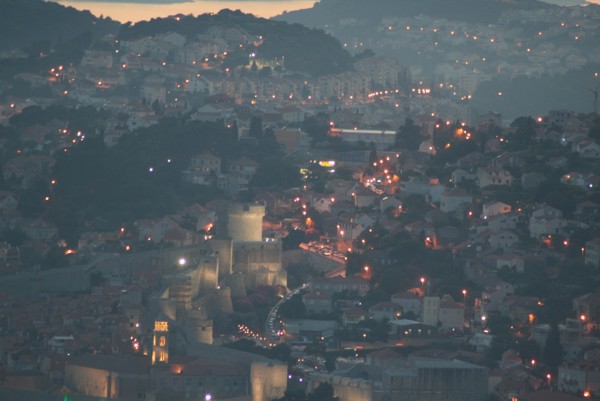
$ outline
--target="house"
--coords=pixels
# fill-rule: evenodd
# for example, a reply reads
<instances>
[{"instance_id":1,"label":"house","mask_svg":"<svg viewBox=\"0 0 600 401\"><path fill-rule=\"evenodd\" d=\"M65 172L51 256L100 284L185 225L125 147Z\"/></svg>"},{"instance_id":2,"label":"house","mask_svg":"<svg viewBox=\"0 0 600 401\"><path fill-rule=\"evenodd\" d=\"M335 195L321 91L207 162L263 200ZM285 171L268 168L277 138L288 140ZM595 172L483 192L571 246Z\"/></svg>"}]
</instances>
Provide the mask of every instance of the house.
<instances>
[{"instance_id":1,"label":"house","mask_svg":"<svg viewBox=\"0 0 600 401\"><path fill-rule=\"evenodd\" d=\"M477 352L482 353L490 349L494 338L494 336L490 334L482 333L475 333L468 341L469 345L473 346Z\"/></svg>"},{"instance_id":2,"label":"house","mask_svg":"<svg viewBox=\"0 0 600 401\"><path fill-rule=\"evenodd\" d=\"M407 292L402 293L398 293L391 296L391 302L398 304L402 308L403 314L412 313L416 317L420 316L421 312L422 306L421 298L417 295L413 293Z\"/></svg>"},{"instance_id":3,"label":"house","mask_svg":"<svg viewBox=\"0 0 600 401\"><path fill-rule=\"evenodd\" d=\"M297 153L304 155L309 150L310 146L310 136L306 133L299 129L278 129L273 131L276 140L279 144L283 146L286 154Z\"/></svg>"},{"instance_id":4,"label":"house","mask_svg":"<svg viewBox=\"0 0 600 401\"><path fill-rule=\"evenodd\" d=\"M584 174L576 172L569 172L563 175L562 175L560 179L561 183L568 185L573 186L580 188L585 188L586 186L586 178Z\"/></svg>"},{"instance_id":5,"label":"house","mask_svg":"<svg viewBox=\"0 0 600 401\"><path fill-rule=\"evenodd\" d=\"M474 152L462 157L458 161L458 167L465 170L470 170L475 168L479 166L483 161L486 157L480 152Z\"/></svg>"},{"instance_id":6,"label":"house","mask_svg":"<svg viewBox=\"0 0 600 401\"><path fill-rule=\"evenodd\" d=\"M303 302L306 308L306 312L310 314L330 314L333 310L331 293L324 291L318 290L314 290L309 292L302 297Z\"/></svg>"},{"instance_id":7,"label":"house","mask_svg":"<svg viewBox=\"0 0 600 401\"><path fill-rule=\"evenodd\" d=\"M365 208L374 205L378 195L371 190L361 185L354 194L354 203L356 208Z\"/></svg>"},{"instance_id":8,"label":"house","mask_svg":"<svg viewBox=\"0 0 600 401\"><path fill-rule=\"evenodd\" d=\"M546 235L561 234L563 229L567 225L566 221L562 218L562 212L559 210L547 205L543 205L532 212L529 222L530 238L540 238Z\"/></svg>"},{"instance_id":9,"label":"house","mask_svg":"<svg viewBox=\"0 0 600 401\"><path fill-rule=\"evenodd\" d=\"M464 313L465 305L456 303L449 295L444 295L443 297L431 296L424 297L422 319L423 323L437 327L438 327L447 332L460 331L462 332L464 325Z\"/></svg>"},{"instance_id":10,"label":"house","mask_svg":"<svg viewBox=\"0 0 600 401\"><path fill-rule=\"evenodd\" d=\"M485 168L483 167L479 167L476 174L477 182L479 188L485 188L491 186L512 186L512 175L507 170L500 168L489 167Z\"/></svg>"},{"instance_id":11,"label":"house","mask_svg":"<svg viewBox=\"0 0 600 401\"><path fill-rule=\"evenodd\" d=\"M331 197L321 197L317 199L315 199L312 203L311 201L311 206L320 213L331 212L331 205L334 203L335 199Z\"/></svg>"},{"instance_id":12,"label":"house","mask_svg":"<svg viewBox=\"0 0 600 401\"><path fill-rule=\"evenodd\" d=\"M338 201L350 201L352 198L353 189L355 185L354 181L349 180L337 179L333 179L327 181L325 185L326 190L333 191L332 196Z\"/></svg>"},{"instance_id":13,"label":"house","mask_svg":"<svg viewBox=\"0 0 600 401\"><path fill-rule=\"evenodd\" d=\"M486 219L494 216L511 212L511 206L505 203L497 201L491 201L483 204L483 208L481 218Z\"/></svg>"},{"instance_id":14,"label":"house","mask_svg":"<svg viewBox=\"0 0 600 401\"><path fill-rule=\"evenodd\" d=\"M464 304L455 302L450 296L446 295L441 299L438 318L441 325L442 330L456 331L462 331L464 327L464 320L465 306Z\"/></svg>"},{"instance_id":15,"label":"house","mask_svg":"<svg viewBox=\"0 0 600 401\"><path fill-rule=\"evenodd\" d=\"M27 237L33 240L44 241L52 240L58 237L58 230L56 226L42 219L38 219L24 224L22 228Z\"/></svg>"},{"instance_id":16,"label":"house","mask_svg":"<svg viewBox=\"0 0 600 401\"><path fill-rule=\"evenodd\" d=\"M221 172L221 158L208 152L204 152L204 153L194 156L190 159L189 168L200 171L202 173L207 174L211 173L220 174Z\"/></svg>"},{"instance_id":17,"label":"house","mask_svg":"<svg viewBox=\"0 0 600 401\"><path fill-rule=\"evenodd\" d=\"M593 266L597 268L600 267L600 236L591 240L585 242L585 247L584 260L586 264Z\"/></svg>"},{"instance_id":18,"label":"house","mask_svg":"<svg viewBox=\"0 0 600 401\"><path fill-rule=\"evenodd\" d=\"M207 121L215 122L221 120L227 121L234 118L235 114L234 109L230 106L226 104L206 104L201 107L194 113L190 116L192 120ZM202 85L198 84L200 90L204 90L205 87L209 87L209 81L205 78Z\"/></svg>"},{"instance_id":19,"label":"house","mask_svg":"<svg viewBox=\"0 0 600 401\"><path fill-rule=\"evenodd\" d=\"M198 236L193 232L189 230L184 229L178 226L166 230L164 237L164 241L174 246L179 247L194 245L198 242Z\"/></svg>"},{"instance_id":20,"label":"house","mask_svg":"<svg viewBox=\"0 0 600 401\"><path fill-rule=\"evenodd\" d=\"M250 181L256 172L259 166L257 162L247 158L243 157L236 160L232 160L228 162L228 166L227 170L231 173L237 173L243 176L246 180Z\"/></svg>"},{"instance_id":21,"label":"house","mask_svg":"<svg viewBox=\"0 0 600 401\"><path fill-rule=\"evenodd\" d=\"M587 222L592 221L597 223L600 218L600 204L590 201L585 201L580 203L576 206L575 213L576 217L577 215L578 220Z\"/></svg>"},{"instance_id":22,"label":"house","mask_svg":"<svg viewBox=\"0 0 600 401\"><path fill-rule=\"evenodd\" d=\"M442 212L449 213L456 211L461 205L470 204L473 202L473 197L465 189L461 188L452 188L452 189L445 191L442 195L440 199L440 209Z\"/></svg>"},{"instance_id":23,"label":"house","mask_svg":"<svg viewBox=\"0 0 600 401\"><path fill-rule=\"evenodd\" d=\"M476 175L462 169L457 169L452 172L451 177L451 182L455 184L459 184L462 182L469 181L473 181L476 179Z\"/></svg>"},{"instance_id":24,"label":"house","mask_svg":"<svg viewBox=\"0 0 600 401\"><path fill-rule=\"evenodd\" d=\"M218 188L231 195L235 195L248 190L249 186L250 180L246 174L232 172L219 175L217 179L217 188Z\"/></svg>"},{"instance_id":25,"label":"house","mask_svg":"<svg viewBox=\"0 0 600 401\"><path fill-rule=\"evenodd\" d=\"M388 321L400 319L402 315L402 308L399 304L392 302L381 302L374 305L369 308L369 317L379 322L386 320Z\"/></svg>"},{"instance_id":26,"label":"house","mask_svg":"<svg viewBox=\"0 0 600 401\"><path fill-rule=\"evenodd\" d=\"M524 172L521 177L521 185L524 190L534 190L538 188L542 184L546 181L546 177L540 173L534 172Z\"/></svg>"},{"instance_id":27,"label":"house","mask_svg":"<svg viewBox=\"0 0 600 401\"><path fill-rule=\"evenodd\" d=\"M213 184L216 180L217 176L221 174L221 158L208 152L206 152L201 154L193 156L191 159L187 169L182 171L182 176L184 180L194 184L207 185Z\"/></svg>"},{"instance_id":28,"label":"house","mask_svg":"<svg viewBox=\"0 0 600 401\"><path fill-rule=\"evenodd\" d=\"M588 360L579 360L572 362L568 362L561 365L558 370L557 386L560 391L571 393L576 393L582 391L582 389L592 393L598 393L600 390L600 364L598 361Z\"/></svg>"},{"instance_id":29,"label":"house","mask_svg":"<svg viewBox=\"0 0 600 401\"><path fill-rule=\"evenodd\" d=\"M518 222L518 215L515 213L508 213L494 216L487 219L487 229L491 232L496 232L508 230L515 230Z\"/></svg>"},{"instance_id":30,"label":"house","mask_svg":"<svg viewBox=\"0 0 600 401\"><path fill-rule=\"evenodd\" d=\"M575 298L573 301L573 309L579 319L585 323L586 330L590 331L598 328L600 320L600 312L597 307L600 303L600 292L596 291L595 292L591 292Z\"/></svg>"},{"instance_id":31,"label":"house","mask_svg":"<svg viewBox=\"0 0 600 401\"><path fill-rule=\"evenodd\" d=\"M344 291L355 292L360 296L366 295L369 289L369 281L356 277L347 277L349 278L339 277L328 278L322 277L317 277L312 279L309 283L311 290L321 290L325 292L329 292L331 294Z\"/></svg>"},{"instance_id":32,"label":"house","mask_svg":"<svg viewBox=\"0 0 600 401\"><path fill-rule=\"evenodd\" d=\"M424 196L426 201L431 202L439 202L446 188L438 182L440 181L436 179L431 180L423 177L414 177L407 181L401 182L401 189L404 195L409 195L416 194Z\"/></svg>"},{"instance_id":33,"label":"house","mask_svg":"<svg viewBox=\"0 0 600 401\"><path fill-rule=\"evenodd\" d=\"M136 228L139 240L148 240L157 243L164 241L168 231L178 228L180 228L178 223L172 217L165 217L157 220L138 220L133 224Z\"/></svg>"},{"instance_id":34,"label":"house","mask_svg":"<svg viewBox=\"0 0 600 401\"><path fill-rule=\"evenodd\" d=\"M394 335L398 338L430 337L438 335L438 331L437 327L418 321L406 319L399 319L397 320L392 320L387 323L390 325L390 334Z\"/></svg>"},{"instance_id":35,"label":"house","mask_svg":"<svg viewBox=\"0 0 600 401\"><path fill-rule=\"evenodd\" d=\"M345 326L352 326L356 325L365 319L365 310L358 308L350 308L342 311L342 324Z\"/></svg>"},{"instance_id":36,"label":"house","mask_svg":"<svg viewBox=\"0 0 600 401\"><path fill-rule=\"evenodd\" d=\"M298 107L292 106L284 107L276 109L282 115L283 119L286 123L300 123L304 121L305 115L304 111Z\"/></svg>"},{"instance_id":37,"label":"house","mask_svg":"<svg viewBox=\"0 0 600 401\"><path fill-rule=\"evenodd\" d=\"M519 243L519 239L517 235L513 232L509 231L502 231L491 234L489 240L490 246L494 249L503 249L505 250L512 249Z\"/></svg>"},{"instance_id":38,"label":"house","mask_svg":"<svg viewBox=\"0 0 600 401\"><path fill-rule=\"evenodd\" d=\"M491 167L498 168L503 168L512 167L523 168L526 164L526 155L521 151L516 152L506 152L501 154L493 159L490 163Z\"/></svg>"},{"instance_id":39,"label":"house","mask_svg":"<svg viewBox=\"0 0 600 401\"><path fill-rule=\"evenodd\" d=\"M507 268L518 273L524 273L525 262L523 257L512 253L503 253L496 256L490 256L490 259L495 259L495 266L498 270L503 268Z\"/></svg>"},{"instance_id":40,"label":"house","mask_svg":"<svg viewBox=\"0 0 600 401\"><path fill-rule=\"evenodd\" d=\"M476 121L476 126L481 128L492 127L502 127L503 122L503 118L501 113L497 113L490 111L478 117Z\"/></svg>"},{"instance_id":41,"label":"house","mask_svg":"<svg viewBox=\"0 0 600 401\"><path fill-rule=\"evenodd\" d=\"M536 314L539 308L539 299L536 297L532 297L512 295L508 295L501 304L499 310L502 315L510 317L512 320L516 320L526 322L530 321L531 316Z\"/></svg>"},{"instance_id":42,"label":"house","mask_svg":"<svg viewBox=\"0 0 600 401\"><path fill-rule=\"evenodd\" d=\"M298 320L292 319L287 319L285 325L286 332L285 341L294 344L312 344L323 340L327 341L332 338L337 330L338 326L337 321L323 320L316 320L302 319Z\"/></svg>"}]
</instances>

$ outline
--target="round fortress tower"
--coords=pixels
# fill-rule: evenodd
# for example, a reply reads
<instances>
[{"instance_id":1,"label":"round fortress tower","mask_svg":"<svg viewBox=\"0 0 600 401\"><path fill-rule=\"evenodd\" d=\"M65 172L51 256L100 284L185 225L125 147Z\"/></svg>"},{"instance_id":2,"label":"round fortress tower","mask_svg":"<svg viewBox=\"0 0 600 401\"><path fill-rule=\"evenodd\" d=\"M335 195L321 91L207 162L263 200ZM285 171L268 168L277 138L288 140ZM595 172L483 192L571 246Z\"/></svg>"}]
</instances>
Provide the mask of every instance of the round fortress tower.
<instances>
[{"instance_id":1,"label":"round fortress tower","mask_svg":"<svg viewBox=\"0 0 600 401\"><path fill-rule=\"evenodd\" d=\"M265 214L266 206L262 203L234 203L229 206L227 230L229 235L233 241L262 241L262 221Z\"/></svg>"}]
</instances>

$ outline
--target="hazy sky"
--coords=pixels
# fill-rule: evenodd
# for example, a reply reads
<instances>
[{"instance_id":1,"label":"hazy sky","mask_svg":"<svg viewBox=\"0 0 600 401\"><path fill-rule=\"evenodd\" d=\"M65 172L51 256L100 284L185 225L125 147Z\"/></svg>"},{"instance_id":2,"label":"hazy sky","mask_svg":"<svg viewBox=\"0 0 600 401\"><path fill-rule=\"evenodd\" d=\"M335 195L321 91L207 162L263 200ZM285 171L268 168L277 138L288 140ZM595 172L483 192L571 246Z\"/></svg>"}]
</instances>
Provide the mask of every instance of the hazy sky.
<instances>
[{"instance_id":1,"label":"hazy sky","mask_svg":"<svg viewBox=\"0 0 600 401\"><path fill-rule=\"evenodd\" d=\"M288 11L312 7L316 0L227 0L223 1L189 0L108 0L101 1L89 0L53 0L63 5L70 6L82 10L86 9L98 16L102 15L123 22L135 22L152 18L163 17L180 13L197 15L208 12L216 12L224 8L237 9L265 18L280 14L284 11Z\"/></svg>"}]
</instances>

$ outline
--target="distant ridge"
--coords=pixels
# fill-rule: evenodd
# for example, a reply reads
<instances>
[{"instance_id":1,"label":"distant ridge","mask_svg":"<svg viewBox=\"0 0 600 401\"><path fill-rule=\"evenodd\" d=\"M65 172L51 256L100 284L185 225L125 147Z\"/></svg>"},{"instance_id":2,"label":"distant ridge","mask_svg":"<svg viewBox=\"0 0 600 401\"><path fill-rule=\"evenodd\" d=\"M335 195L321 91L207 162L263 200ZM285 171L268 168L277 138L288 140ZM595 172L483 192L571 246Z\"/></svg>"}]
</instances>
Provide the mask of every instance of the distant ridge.
<instances>
[{"instance_id":1,"label":"distant ridge","mask_svg":"<svg viewBox=\"0 0 600 401\"><path fill-rule=\"evenodd\" d=\"M302 25L270 20L256 17L251 14L225 9L216 14L204 14L197 17L180 15L177 19L172 17L155 19L139 22L134 25L125 24L120 31L119 38L123 40L127 40L173 32L180 34L190 39L199 34L204 34L212 27L235 27L241 29L249 34L263 37L263 43L257 50L258 56L265 58L284 57L286 69L304 73L315 76L344 72L352 69L353 57L343 48L338 40L321 30L308 28ZM248 54L246 50L238 51L233 50L228 58L247 62Z\"/></svg>"},{"instance_id":2,"label":"distant ridge","mask_svg":"<svg viewBox=\"0 0 600 401\"><path fill-rule=\"evenodd\" d=\"M506 11L548 9L556 6L536 0L402 0L320 0L313 8L285 13L274 18L292 23L299 23L313 27L324 26L335 21L348 18L377 22L386 17L411 17L419 15L426 15L431 17L470 22L493 23Z\"/></svg>"},{"instance_id":3,"label":"distant ridge","mask_svg":"<svg viewBox=\"0 0 600 401\"><path fill-rule=\"evenodd\" d=\"M19 48L37 42L48 42L52 44L71 39L85 32L90 32L95 37L100 37L110 33L116 33L120 24L108 18L97 18L87 11L79 11L71 7L65 7L56 3L39 0L0 0L0 50Z\"/></svg>"}]
</instances>

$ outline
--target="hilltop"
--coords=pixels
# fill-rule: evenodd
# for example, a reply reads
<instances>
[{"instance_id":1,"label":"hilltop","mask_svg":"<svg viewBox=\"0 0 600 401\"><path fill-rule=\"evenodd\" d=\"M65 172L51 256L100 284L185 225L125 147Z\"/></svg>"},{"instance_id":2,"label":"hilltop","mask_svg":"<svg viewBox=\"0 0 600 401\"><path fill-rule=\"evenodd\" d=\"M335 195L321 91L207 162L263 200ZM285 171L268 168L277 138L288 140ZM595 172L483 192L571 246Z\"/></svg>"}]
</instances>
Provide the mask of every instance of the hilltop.
<instances>
[{"instance_id":1,"label":"hilltop","mask_svg":"<svg viewBox=\"0 0 600 401\"><path fill-rule=\"evenodd\" d=\"M180 15L175 17L160 18L140 22L134 25L128 23L123 25L108 18L97 18L87 11L81 11L55 3L41 0L2 0L0 4L0 50L24 49L29 56L49 55L57 51L78 52L108 34L113 34L124 40L134 40L143 37L153 37L167 33L178 33L192 40L198 36L206 33L211 27L240 29L252 36L261 37L260 48L255 51L260 58L285 58L286 69L314 76L343 72L352 69L353 58L341 45L339 41L321 30L307 28L302 25L264 19L237 11L224 10L216 14L205 14L197 17ZM231 68L248 62L248 49L235 49L230 53L229 61ZM12 62L0 68L11 76L20 71L33 71L35 66L27 65L14 66ZM69 60L76 61L78 57L70 57Z\"/></svg>"},{"instance_id":2,"label":"hilltop","mask_svg":"<svg viewBox=\"0 0 600 401\"><path fill-rule=\"evenodd\" d=\"M362 21L371 21L378 22L387 17L412 17L420 15L426 15L433 18L441 18L468 22L493 23L505 12L509 11L546 9L550 9L555 6L536 0L457 0L452 2L445 0L374 0L367 2L360 0L322 0L309 9L289 12L275 18L292 23L299 23L309 26L322 26L345 19L358 19Z\"/></svg>"},{"instance_id":3,"label":"hilltop","mask_svg":"<svg viewBox=\"0 0 600 401\"><path fill-rule=\"evenodd\" d=\"M56 3L39 0L1 0L0 5L0 50L19 48L38 42L44 42L51 46L58 43L72 39L84 33L88 32L97 38L101 37L109 33L116 33L120 24L108 18L97 18L87 11L79 11L71 7L65 7Z\"/></svg>"},{"instance_id":4,"label":"hilltop","mask_svg":"<svg viewBox=\"0 0 600 401\"><path fill-rule=\"evenodd\" d=\"M343 72L351 69L353 60L351 56L341 45L339 41L321 30L307 28L301 25L259 18L239 11L223 10L216 14L204 14L197 17L180 15L176 17L162 18L139 22L134 25L127 24L122 26L118 37L123 40L132 40L172 32L180 34L190 39L200 34L205 34L213 27L234 27L242 30L253 36L260 37L262 42L257 52L260 57L267 58L284 57L287 69L310 74L315 76ZM246 64L248 55L246 50L239 50L237 54L231 54L229 59L237 59Z\"/></svg>"}]
</instances>

